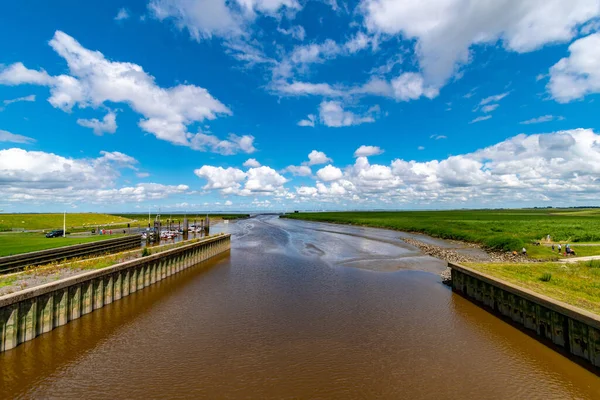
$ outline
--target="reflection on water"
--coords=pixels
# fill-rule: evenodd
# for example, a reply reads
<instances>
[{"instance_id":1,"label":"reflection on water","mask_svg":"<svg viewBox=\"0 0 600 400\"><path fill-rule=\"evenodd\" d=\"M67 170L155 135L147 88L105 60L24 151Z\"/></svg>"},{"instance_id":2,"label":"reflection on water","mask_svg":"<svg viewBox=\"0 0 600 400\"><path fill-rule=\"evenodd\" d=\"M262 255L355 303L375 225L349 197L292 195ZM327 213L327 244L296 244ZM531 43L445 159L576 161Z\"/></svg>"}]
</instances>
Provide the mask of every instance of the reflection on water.
<instances>
[{"instance_id":1,"label":"reflection on water","mask_svg":"<svg viewBox=\"0 0 600 400\"><path fill-rule=\"evenodd\" d=\"M113 398L382 398L533 399L600 398L600 379L452 292L441 284L436 272L443 268L443 263L420 255L415 249L399 241L397 232L348 227L336 227L263 217L212 228L230 231L234 234L232 252L179 274L112 304L0 356L0 397Z\"/></svg>"}]
</instances>

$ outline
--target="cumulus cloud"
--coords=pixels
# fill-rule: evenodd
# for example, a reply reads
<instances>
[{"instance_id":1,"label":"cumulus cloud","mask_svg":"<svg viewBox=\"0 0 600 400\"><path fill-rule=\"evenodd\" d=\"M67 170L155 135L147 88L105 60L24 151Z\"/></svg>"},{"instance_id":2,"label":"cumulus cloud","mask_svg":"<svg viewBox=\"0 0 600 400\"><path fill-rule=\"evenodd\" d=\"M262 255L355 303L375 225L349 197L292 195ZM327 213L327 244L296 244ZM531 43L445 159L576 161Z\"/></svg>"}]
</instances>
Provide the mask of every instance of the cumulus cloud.
<instances>
[{"instance_id":1,"label":"cumulus cloud","mask_svg":"<svg viewBox=\"0 0 600 400\"><path fill-rule=\"evenodd\" d=\"M353 165L341 169L328 165L327 172L317 173L320 180L314 187L304 186L296 189L296 193L302 198L312 201L346 202L368 200L376 203L463 204L469 202L480 206L484 204L501 205L511 202L543 202L554 200L562 202L591 201L600 194L600 136L588 128L542 134L528 135L521 134L496 144L471 153L449 157L445 159L420 162L395 159L388 165L370 164L366 157L358 157Z\"/></svg>"},{"instance_id":2,"label":"cumulus cloud","mask_svg":"<svg viewBox=\"0 0 600 400\"><path fill-rule=\"evenodd\" d=\"M10 132L4 130L0 130L0 142L18 143L22 144L26 144L35 142L36 140L32 138L25 136L17 134L14 134Z\"/></svg>"},{"instance_id":3,"label":"cumulus cloud","mask_svg":"<svg viewBox=\"0 0 600 400\"><path fill-rule=\"evenodd\" d=\"M68 63L70 75L51 76L44 70L37 71L28 69L21 63L13 64L0 70L0 84L10 85L29 84L36 84L50 87L51 96L48 101L55 107L70 112L75 105L82 107L99 107L106 102L127 104L135 111L143 115L138 125L145 131L151 133L159 139L178 145L188 146L199 150L216 148L220 153L233 154L235 150L223 150L223 146L214 143L219 140L214 136L208 139L204 133L191 134L186 127L196 122L214 119L222 115L232 115L230 109L209 94L206 89L194 85L182 84L169 88L163 88L157 85L154 78L143 70L141 66L132 63L108 61L101 52L86 49L72 37L58 30L50 42L51 47ZM242 152L253 152L252 136L244 136L236 143ZM232 146L228 143L224 143L225 148Z\"/></svg>"},{"instance_id":4,"label":"cumulus cloud","mask_svg":"<svg viewBox=\"0 0 600 400\"><path fill-rule=\"evenodd\" d=\"M0 150L0 187L6 200L12 202L45 203L64 203L83 202L97 204L135 202L165 198L172 194L184 193L190 188L185 185L166 185L155 183L146 183L123 187L116 187L121 168L134 168L137 160L123 153L102 151L100 157L89 159L76 159L39 151L28 151L17 148Z\"/></svg>"},{"instance_id":5,"label":"cumulus cloud","mask_svg":"<svg viewBox=\"0 0 600 400\"><path fill-rule=\"evenodd\" d=\"M417 2L389 0L362 0L359 7L364 16L365 24L370 32L392 35L401 35L406 39L415 39L420 64L426 81L434 87L441 87L461 66L471 61L470 49L473 45L494 43L500 40L507 50L523 53L535 50L547 44L570 41L577 33L577 27L600 15L600 2L596 0L576 0L572 1L554 0L501 0L490 2L474 0L429 0Z\"/></svg>"},{"instance_id":6,"label":"cumulus cloud","mask_svg":"<svg viewBox=\"0 0 600 400\"><path fill-rule=\"evenodd\" d=\"M548 83L547 88L553 98L560 103L567 103L574 100L583 98L587 95L600 92L600 33L596 33L580 39L572 43L569 47L570 56L562 59L550 69L550 79Z\"/></svg>"},{"instance_id":7,"label":"cumulus cloud","mask_svg":"<svg viewBox=\"0 0 600 400\"><path fill-rule=\"evenodd\" d=\"M393 87L394 97L398 100L403 101L416 100L423 96L430 99L436 97L439 93L438 89L426 86L422 74L408 72L402 74L391 81L392 89Z\"/></svg>"},{"instance_id":8,"label":"cumulus cloud","mask_svg":"<svg viewBox=\"0 0 600 400\"><path fill-rule=\"evenodd\" d=\"M325 167L322 168L317 171L317 177L321 180L327 182L336 180L340 179L343 175L341 170L339 168L335 167L330 164Z\"/></svg>"},{"instance_id":9,"label":"cumulus cloud","mask_svg":"<svg viewBox=\"0 0 600 400\"><path fill-rule=\"evenodd\" d=\"M98 135L102 135L104 133L115 133L117 128L116 119L116 114L110 110L104 117L101 121L95 118L91 119L78 119L77 122L79 125L93 129L94 134Z\"/></svg>"},{"instance_id":10,"label":"cumulus cloud","mask_svg":"<svg viewBox=\"0 0 600 400\"><path fill-rule=\"evenodd\" d=\"M379 155L383 153L385 151L384 150L377 146L371 146L361 145L354 153L354 157L367 157L375 155Z\"/></svg>"},{"instance_id":11,"label":"cumulus cloud","mask_svg":"<svg viewBox=\"0 0 600 400\"><path fill-rule=\"evenodd\" d=\"M363 123L368 123L375 122L374 117L370 114L362 115L358 115L350 111L344 110L341 103L337 101L324 101L320 104L319 111L320 122L329 127L345 127L355 125L359 125Z\"/></svg>"},{"instance_id":12,"label":"cumulus cloud","mask_svg":"<svg viewBox=\"0 0 600 400\"><path fill-rule=\"evenodd\" d=\"M254 168L260 167L261 165L256 159L252 158L251 158L247 160L243 163L244 168L245 167Z\"/></svg>"},{"instance_id":13,"label":"cumulus cloud","mask_svg":"<svg viewBox=\"0 0 600 400\"><path fill-rule=\"evenodd\" d=\"M313 150L309 153L308 157L309 161L302 163L305 165L310 166L322 164L325 164L329 162L330 162L334 161L330 158L323 152L315 150Z\"/></svg>"},{"instance_id":14,"label":"cumulus cloud","mask_svg":"<svg viewBox=\"0 0 600 400\"><path fill-rule=\"evenodd\" d=\"M218 190L223 194L235 194L245 196L256 194L271 194L283 190L283 185L287 182L286 178L282 176L270 167L264 166L249 169L245 172L239 169L230 167L226 168L205 165L194 171L197 176L208 181L202 189L209 190Z\"/></svg>"}]
</instances>

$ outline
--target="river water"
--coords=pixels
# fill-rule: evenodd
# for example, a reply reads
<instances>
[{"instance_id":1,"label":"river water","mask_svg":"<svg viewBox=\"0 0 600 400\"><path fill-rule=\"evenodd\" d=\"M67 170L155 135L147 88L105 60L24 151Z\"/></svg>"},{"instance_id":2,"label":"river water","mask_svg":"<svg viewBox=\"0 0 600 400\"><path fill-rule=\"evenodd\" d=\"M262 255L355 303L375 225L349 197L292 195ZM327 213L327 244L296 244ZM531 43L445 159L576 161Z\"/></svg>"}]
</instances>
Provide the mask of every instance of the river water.
<instances>
[{"instance_id":1,"label":"river water","mask_svg":"<svg viewBox=\"0 0 600 400\"><path fill-rule=\"evenodd\" d=\"M232 251L207 262L203 268L191 268L0 355L0 398L246 398L433 399L600 399L600 378L442 286L438 274L444 265L398 240L399 232L292 221L264 216L214 227L233 234Z\"/></svg>"}]
</instances>

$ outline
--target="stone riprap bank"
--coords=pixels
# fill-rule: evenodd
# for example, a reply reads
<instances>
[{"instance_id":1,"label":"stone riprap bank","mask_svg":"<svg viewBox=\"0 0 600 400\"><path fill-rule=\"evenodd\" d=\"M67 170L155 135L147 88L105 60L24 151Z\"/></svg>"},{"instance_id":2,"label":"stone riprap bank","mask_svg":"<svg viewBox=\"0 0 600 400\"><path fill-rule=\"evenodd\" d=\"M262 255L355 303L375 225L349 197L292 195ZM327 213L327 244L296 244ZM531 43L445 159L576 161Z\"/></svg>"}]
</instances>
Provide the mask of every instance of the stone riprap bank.
<instances>
[{"instance_id":1,"label":"stone riprap bank","mask_svg":"<svg viewBox=\"0 0 600 400\"><path fill-rule=\"evenodd\" d=\"M451 269L452 283L453 290L462 294L498 314L503 315L532 333L544 342L550 342L576 357L596 371L600 371L600 320L599 316L517 286L466 267L457 264L449 263Z\"/></svg>"},{"instance_id":2,"label":"stone riprap bank","mask_svg":"<svg viewBox=\"0 0 600 400\"><path fill-rule=\"evenodd\" d=\"M135 292L230 249L230 235L223 234L156 254L65 279L0 297L0 352L6 351L49 331Z\"/></svg>"}]
</instances>

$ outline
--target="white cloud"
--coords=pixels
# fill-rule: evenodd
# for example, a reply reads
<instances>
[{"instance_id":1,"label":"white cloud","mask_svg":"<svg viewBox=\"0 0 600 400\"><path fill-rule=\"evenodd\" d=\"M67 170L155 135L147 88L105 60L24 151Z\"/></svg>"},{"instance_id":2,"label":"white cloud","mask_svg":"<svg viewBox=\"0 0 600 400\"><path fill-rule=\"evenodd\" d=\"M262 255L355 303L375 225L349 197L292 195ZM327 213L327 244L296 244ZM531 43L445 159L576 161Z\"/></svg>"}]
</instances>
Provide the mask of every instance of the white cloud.
<instances>
[{"instance_id":1,"label":"white cloud","mask_svg":"<svg viewBox=\"0 0 600 400\"><path fill-rule=\"evenodd\" d=\"M475 123L480 122L491 119L492 117L491 115L488 115L484 116L480 116L472 120L470 123L471 124Z\"/></svg>"},{"instance_id":2,"label":"white cloud","mask_svg":"<svg viewBox=\"0 0 600 400\"><path fill-rule=\"evenodd\" d=\"M418 146L418 148L417 149L421 151L426 149L425 148L424 146Z\"/></svg>"},{"instance_id":3,"label":"white cloud","mask_svg":"<svg viewBox=\"0 0 600 400\"><path fill-rule=\"evenodd\" d=\"M309 114L306 119L302 120L297 123L298 126L307 127L313 127L315 126L315 122L316 116L312 114Z\"/></svg>"},{"instance_id":4,"label":"white cloud","mask_svg":"<svg viewBox=\"0 0 600 400\"><path fill-rule=\"evenodd\" d=\"M223 204L226 206L232 206L233 204L233 202L229 200L228 200Z\"/></svg>"},{"instance_id":5,"label":"white cloud","mask_svg":"<svg viewBox=\"0 0 600 400\"><path fill-rule=\"evenodd\" d=\"M222 194L235 194L245 196L253 194L271 194L283 190L283 185L287 182L286 178L282 176L273 169L266 166L251 168L246 172L239 169L230 167L226 169L219 167L205 165L194 171L197 176L207 180L207 184L202 188L206 190L220 190Z\"/></svg>"},{"instance_id":6,"label":"white cloud","mask_svg":"<svg viewBox=\"0 0 600 400\"><path fill-rule=\"evenodd\" d=\"M526 124L524 125L533 124L548 122L556 120L563 120L564 118L565 117L549 115L545 115L536 118L532 118L532 119L520 122L520 124Z\"/></svg>"},{"instance_id":7,"label":"white cloud","mask_svg":"<svg viewBox=\"0 0 600 400\"><path fill-rule=\"evenodd\" d=\"M115 133L117 128L116 119L116 114L110 110L104 117L102 121L95 118L91 119L78 119L77 122L79 125L93 129L94 134L98 135L102 135L104 133Z\"/></svg>"},{"instance_id":8,"label":"white cloud","mask_svg":"<svg viewBox=\"0 0 600 400\"><path fill-rule=\"evenodd\" d=\"M334 161L330 158L323 152L315 150L313 150L309 153L308 157L309 161L302 164L309 166L324 164L330 162Z\"/></svg>"},{"instance_id":9,"label":"white cloud","mask_svg":"<svg viewBox=\"0 0 600 400\"><path fill-rule=\"evenodd\" d=\"M324 101L320 104L319 113L320 121L325 125L329 127L344 127L366 123L370 123L376 120L369 114L361 116L353 113L353 112L344 110L341 103L337 101Z\"/></svg>"},{"instance_id":10,"label":"white cloud","mask_svg":"<svg viewBox=\"0 0 600 400\"><path fill-rule=\"evenodd\" d=\"M562 204L566 201L572 203L576 201L585 202L593 201L600 193L600 187L597 183L600 176L600 136L587 128L545 134L527 135L521 134L494 145L471 153L425 162L407 161L395 158L389 166L369 163L366 157L357 158L355 164L347 167L335 173L330 184L319 182L314 187L304 186L295 190L305 201L345 203L367 200L373 204L450 204L455 206L468 203L480 207L485 204L504 206L508 203L531 202L538 204L552 200Z\"/></svg>"},{"instance_id":11,"label":"white cloud","mask_svg":"<svg viewBox=\"0 0 600 400\"><path fill-rule=\"evenodd\" d=\"M436 97L439 93L438 89L426 86L422 74L408 72L402 74L391 81L394 93L394 97L398 100L403 101L416 100L423 96L430 99Z\"/></svg>"},{"instance_id":12,"label":"white cloud","mask_svg":"<svg viewBox=\"0 0 600 400\"><path fill-rule=\"evenodd\" d=\"M18 102L35 102L36 98L36 96L34 95L30 95L26 96L13 99L8 99L3 101L3 103L5 106Z\"/></svg>"},{"instance_id":13,"label":"white cloud","mask_svg":"<svg viewBox=\"0 0 600 400\"><path fill-rule=\"evenodd\" d=\"M297 188L296 191L298 195L303 196L307 196L309 197L313 196L317 194L317 189L313 187L303 186Z\"/></svg>"},{"instance_id":14,"label":"white cloud","mask_svg":"<svg viewBox=\"0 0 600 400\"><path fill-rule=\"evenodd\" d=\"M36 140L32 138L25 136L17 134L14 134L10 132L4 130L0 130L0 142L18 143L22 144L26 144L36 142Z\"/></svg>"},{"instance_id":15,"label":"white cloud","mask_svg":"<svg viewBox=\"0 0 600 400\"><path fill-rule=\"evenodd\" d=\"M200 168L195 170L194 173L199 177L207 180L207 184L203 188L208 190L217 189L222 190L227 193L231 193L238 190L241 186L241 182L246 178L246 173L239 169L230 167L226 169L219 167L209 166L205 165Z\"/></svg>"},{"instance_id":16,"label":"white cloud","mask_svg":"<svg viewBox=\"0 0 600 400\"><path fill-rule=\"evenodd\" d=\"M135 202L165 198L172 194L184 193L190 188L185 185L166 185L154 183L146 183L125 187L115 187L122 168L131 168L138 163L134 158L119 152L101 152L101 157L89 159L66 158L52 153L11 148L0 151L0 188L6 201L36 203L61 203L84 202L96 204Z\"/></svg>"},{"instance_id":17,"label":"white cloud","mask_svg":"<svg viewBox=\"0 0 600 400\"><path fill-rule=\"evenodd\" d=\"M120 8L118 12L114 19L114 20L118 21L125 20L130 18L130 14L128 10L124 8Z\"/></svg>"},{"instance_id":18,"label":"white cloud","mask_svg":"<svg viewBox=\"0 0 600 400\"><path fill-rule=\"evenodd\" d=\"M243 166L246 167L257 168L261 166L261 165L256 159L252 158L250 158L243 163Z\"/></svg>"},{"instance_id":19,"label":"white cloud","mask_svg":"<svg viewBox=\"0 0 600 400\"><path fill-rule=\"evenodd\" d=\"M305 165L299 166L290 165L284 169L284 172L288 172L294 175L295 176L311 176L312 172L311 168Z\"/></svg>"},{"instance_id":20,"label":"white cloud","mask_svg":"<svg viewBox=\"0 0 600 400\"><path fill-rule=\"evenodd\" d=\"M151 0L148 6L154 17L160 20L172 19L179 29L187 29L191 37L198 41L216 36L224 38L240 37L246 33L248 23L255 19L257 13L261 13L274 16L283 9L296 10L301 8L300 4L294 0L199 0L195 1L185 0Z\"/></svg>"},{"instance_id":21,"label":"white cloud","mask_svg":"<svg viewBox=\"0 0 600 400\"><path fill-rule=\"evenodd\" d=\"M354 153L354 157L367 157L375 155L379 155L383 153L385 151L384 150L377 146L371 146L361 145Z\"/></svg>"},{"instance_id":22,"label":"white cloud","mask_svg":"<svg viewBox=\"0 0 600 400\"><path fill-rule=\"evenodd\" d=\"M262 166L257 168L252 168L248 170L246 183L244 189L253 193L262 192L272 193L282 188L283 184L287 182L287 179L268 166Z\"/></svg>"},{"instance_id":23,"label":"white cloud","mask_svg":"<svg viewBox=\"0 0 600 400\"><path fill-rule=\"evenodd\" d=\"M341 170L340 169L329 164L329 165L318 170L316 174L319 179L326 182L332 181L340 179L343 175Z\"/></svg>"},{"instance_id":24,"label":"white cloud","mask_svg":"<svg viewBox=\"0 0 600 400\"><path fill-rule=\"evenodd\" d=\"M504 0L490 1L468 0L428 0L418 1L374 0L362 0L359 7L365 18L365 23L370 32L394 35L399 34L406 39L415 39L419 63L425 76L425 80L433 87L441 87L461 66L471 61L470 47L474 45L483 44L492 44L500 40L507 50L523 53L535 50L547 44L570 41L576 34L578 26L600 15L600 2L596 0L575 0L571 1L557 0Z\"/></svg>"},{"instance_id":25,"label":"white cloud","mask_svg":"<svg viewBox=\"0 0 600 400\"><path fill-rule=\"evenodd\" d=\"M139 123L140 127L160 139L176 144L202 149L206 139L201 132L196 135L187 132L187 126L196 122L215 119L220 115L231 115L230 109L210 95L206 89L193 85L179 85L166 89L156 85L154 77L146 73L141 66L132 63L108 61L101 52L85 49L75 39L58 30L50 42L53 49L67 61L71 75L50 76L44 71L29 70L19 62L0 70L0 84L15 85L28 83L49 86L51 93L49 101L52 105L65 111L70 111L76 103L79 107L99 107L106 102L117 103L126 103L134 110L144 116ZM242 151L252 150L250 137L244 135Z\"/></svg>"},{"instance_id":26,"label":"white cloud","mask_svg":"<svg viewBox=\"0 0 600 400\"><path fill-rule=\"evenodd\" d=\"M296 25L288 29L278 28L277 31L285 35L289 35L296 39L300 41L303 41L306 35L305 30L302 26L298 25Z\"/></svg>"},{"instance_id":27,"label":"white cloud","mask_svg":"<svg viewBox=\"0 0 600 400\"><path fill-rule=\"evenodd\" d=\"M328 97L342 97L345 93L342 89L338 89L326 83L317 83L301 82L295 81L291 83L281 80L273 82L268 86L270 90L282 96L305 96L310 95Z\"/></svg>"},{"instance_id":28,"label":"white cloud","mask_svg":"<svg viewBox=\"0 0 600 400\"><path fill-rule=\"evenodd\" d=\"M137 172L136 175L138 178L146 178L150 176L150 174L146 172Z\"/></svg>"},{"instance_id":29,"label":"white cloud","mask_svg":"<svg viewBox=\"0 0 600 400\"><path fill-rule=\"evenodd\" d=\"M487 104L492 103L498 102L509 95L511 93L509 92L499 94L490 96L485 98L480 101L479 106L483 106Z\"/></svg>"},{"instance_id":30,"label":"white cloud","mask_svg":"<svg viewBox=\"0 0 600 400\"><path fill-rule=\"evenodd\" d=\"M561 103L565 103L585 97L586 95L600 92L600 32L580 39L572 43L569 47L570 56L562 59L550 69L550 81L548 82L547 89L555 100Z\"/></svg>"},{"instance_id":31,"label":"white cloud","mask_svg":"<svg viewBox=\"0 0 600 400\"><path fill-rule=\"evenodd\" d=\"M489 113L495 111L499 106L499 104L491 104L481 107L481 111L485 113Z\"/></svg>"},{"instance_id":32,"label":"white cloud","mask_svg":"<svg viewBox=\"0 0 600 400\"><path fill-rule=\"evenodd\" d=\"M447 136L443 135L440 135L434 134L430 136L430 139L438 140L447 139Z\"/></svg>"},{"instance_id":33,"label":"white cloud","mask_svg":"<svg viewBox=\"0 0 600 400\"><path fill-rule=\"evenodd\" d=\"M193 135L190 141L190 147L195 150L202 151L209 151L223 155L231 155L243 152L249 154L254 152L257 150L254 146L254 137L250 135L239 136L234 134L229 135L228 140L220 139L213 135L200 132L194 135Z\"/></svg>"}]
</instances>

